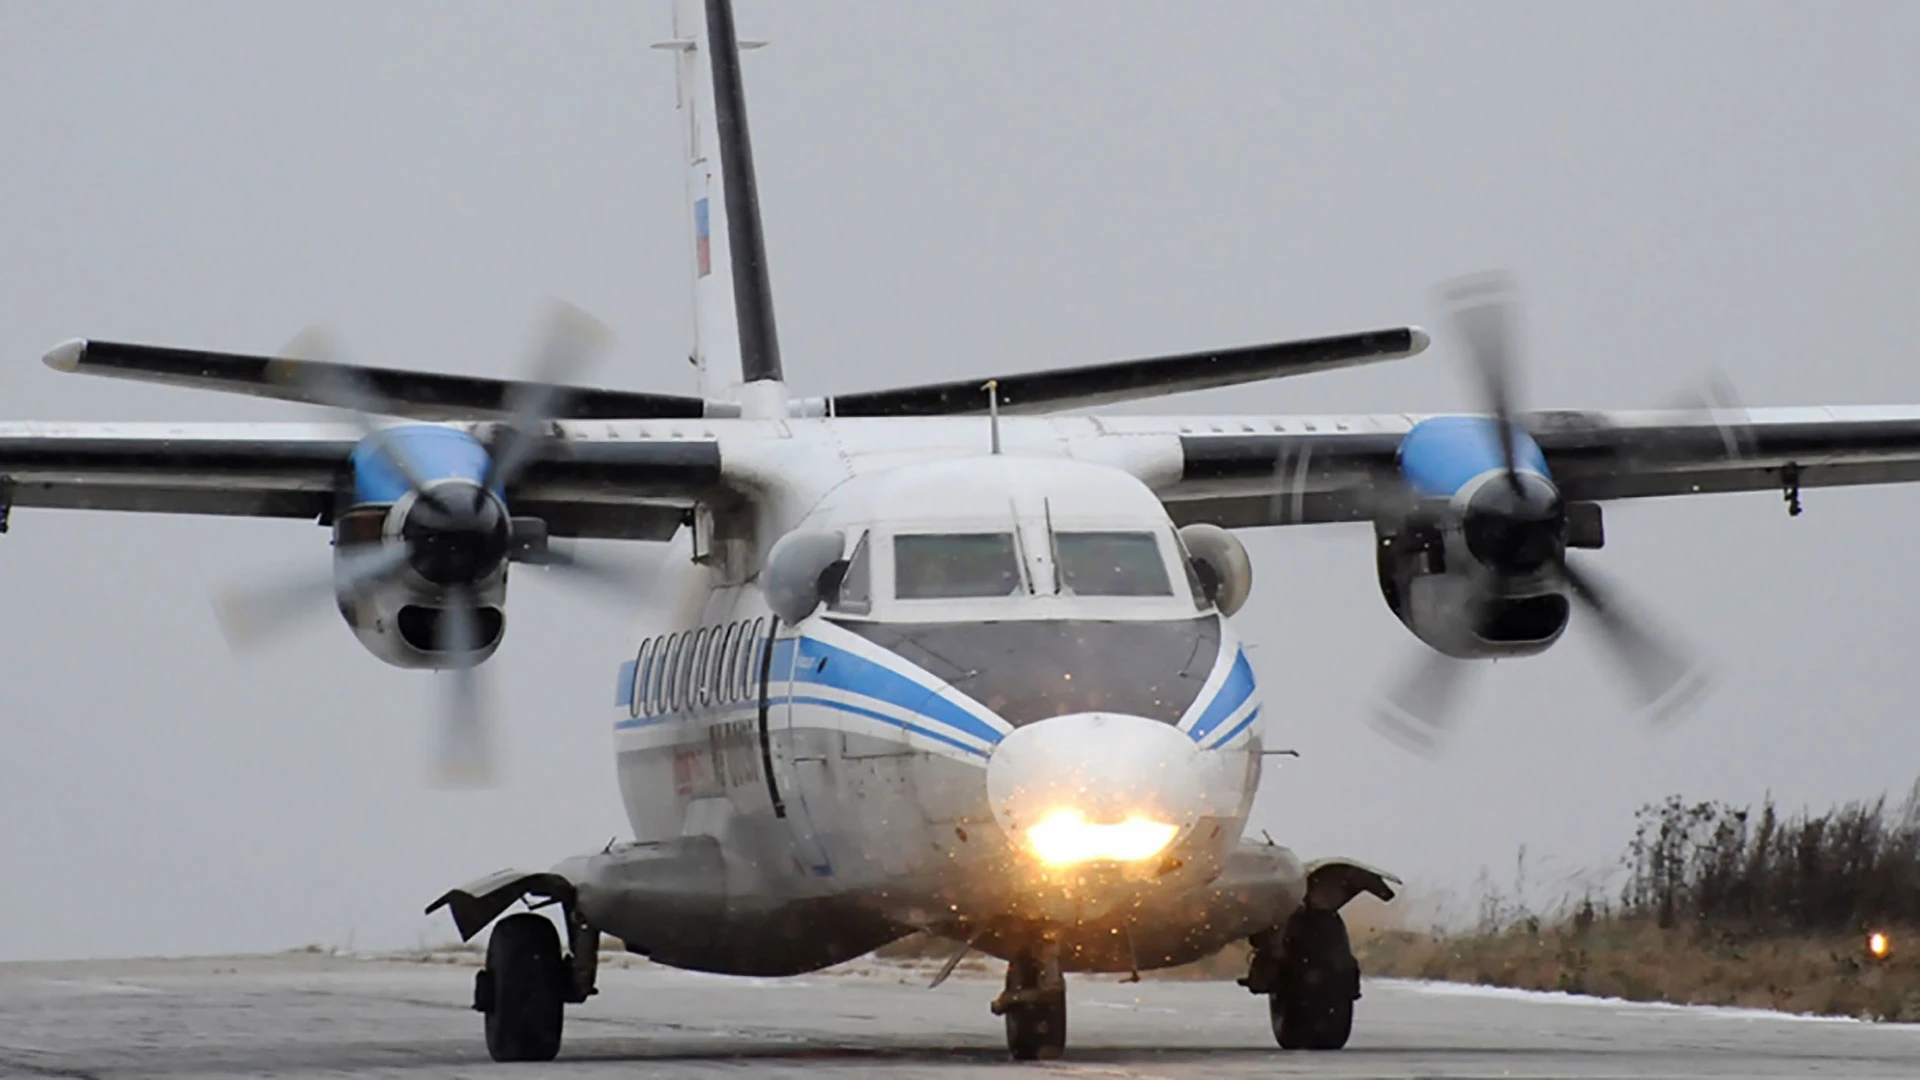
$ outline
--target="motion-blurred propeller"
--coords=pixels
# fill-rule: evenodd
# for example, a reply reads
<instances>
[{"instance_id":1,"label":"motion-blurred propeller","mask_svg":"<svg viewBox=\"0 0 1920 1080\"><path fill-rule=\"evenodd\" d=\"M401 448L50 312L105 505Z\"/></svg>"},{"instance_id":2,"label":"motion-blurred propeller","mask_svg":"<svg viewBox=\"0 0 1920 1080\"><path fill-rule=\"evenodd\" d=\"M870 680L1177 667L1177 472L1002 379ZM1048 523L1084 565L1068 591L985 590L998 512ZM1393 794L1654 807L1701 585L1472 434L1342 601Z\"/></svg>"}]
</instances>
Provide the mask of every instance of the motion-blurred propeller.
<instances>
[{"instance_id":1,"label":"motion-blurred propeller","mask_svg":"<svg viewBox=\"0 0 1920 1080\"><path fill-rule=\"evenodd\" d=\"M377 541L336 559L324 573L298 572L250 589L224 590L215 601L223 630L233 647L246 648L316 612L336 596L362 597L393 581L411 566L441 587L434 649L452 678L437 728L433 780L443 787L485 786L495 780L486 692L476 656L484 647L475 575L489 573L514 549L510 520L491 492L505 492L541 455L577 378L602 354L611 337L606 328L582 310L556 301L550 312L526 381L518 385L505 405L507 416L482 439L488 461L480 483L438 484L377 418L399 414L360 369L338 362L332 336L313 327L290 342L276 376L303 385L317 399L350 415L385 462L403 479L415 503L400 537ZM513 553L515 559L559 571L605 594L608 586L629 597L642 580L624 567L541 543Z\"/></svg>"},{"instance_id":2,"label":"motion-blurred propeller","mask_svg":"<svg viewBox=\"0 0 1920 1080\"><path fill-rule=\"evenodd\" d=\"M1506 491L1486 497L1476 496L1462 525L1484 568L1464 587L1459 614L1465 626L1483 626L1489 604L1506 593L1514 577L1547 572L1560 580L1574 603L1592 614L1608 650L1622 668L1633 700L1655 723L1674 723L1699 700L1707 685L1705 670L1623 596L1622 590L1567 556L1567 510L1557 490L1518 468L1516 443L1527 422L1513 411L1519 308L1514 282L1506 274L1490 273L1454 280L1437 289L1438 299L1475 374L1482 410L1497 424ZM1455 718L1464 680L1475 663L1426 649L1391 683L1375 709L1375 726L1390 738L1424 755L1438 752ZM1711 382L1698 401L1723 434L1730 455L1738 455L1738 405L1723 377ZM1402 490L1382 492L1376 501L1386 513L1419 501L1402 483Z\"/></svg>"}]
</instances>

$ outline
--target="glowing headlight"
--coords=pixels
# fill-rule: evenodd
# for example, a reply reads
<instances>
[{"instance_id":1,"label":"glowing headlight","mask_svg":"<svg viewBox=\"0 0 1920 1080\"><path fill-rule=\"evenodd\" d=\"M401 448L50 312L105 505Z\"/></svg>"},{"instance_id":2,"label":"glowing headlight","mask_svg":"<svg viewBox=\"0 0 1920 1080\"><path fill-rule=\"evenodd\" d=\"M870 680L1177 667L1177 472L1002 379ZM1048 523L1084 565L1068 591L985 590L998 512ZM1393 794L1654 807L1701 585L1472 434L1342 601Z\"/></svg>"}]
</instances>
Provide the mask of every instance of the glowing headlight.
<instances>
[{"instance_id":1,"label":"glowing headlight","mask_svg":"<svg viewBox=\"0 0 1920 1080\"><path fill-rule=\"evenodd\" d=\"M1881 932L1875 932L1869 935L1867 946L1869 955L1878 960L1887 958L1890 953L1890 942L1886 934Z\"/></svg>"},{"instance_id":2,"label":"glowing headlight","mask_svg":"<svg viewBox=\"0 0 1920 1080\"><path fill-rule=\"evenodd\" d=\"M1060 866L1103 860L1129 862L1150 858L1165 849L1175 838L1179 827L1135 816L1114 824L1089 823L1080 810L1068 808L1054 811L1026 830L1029 843L1040 860L1047 865Z\"/></svg>"}]
</instances>

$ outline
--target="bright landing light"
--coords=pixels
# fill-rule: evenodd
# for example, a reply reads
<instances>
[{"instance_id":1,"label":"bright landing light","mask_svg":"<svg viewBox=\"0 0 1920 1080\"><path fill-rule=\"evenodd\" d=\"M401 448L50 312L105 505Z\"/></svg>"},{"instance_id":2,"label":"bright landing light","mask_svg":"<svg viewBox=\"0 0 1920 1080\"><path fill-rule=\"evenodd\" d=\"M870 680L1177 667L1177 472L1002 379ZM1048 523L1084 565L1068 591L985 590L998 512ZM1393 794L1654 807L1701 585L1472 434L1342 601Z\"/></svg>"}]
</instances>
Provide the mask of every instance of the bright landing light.
<instances>
[{"instance_id":1,"label":"bright landing light","mask_svg":"<svg viewBox=\"0 0 1920 1080\"><path fill-rule=\"evenodd\" d=\"M1879 932L1873 932L1868 939L1868 950L1871 956L1877 959L1883 959L1888 955L1890 948L1890 943L1886 934Z\"/></svg>"},{"instance_id":2,"label":"bright landing light","mask_svg":"<svg viewBox=\"0 0 1920 1080\"><path fill-rule=\"evenodd\" d=\"M1089 823L1080 810L1066 808L1053 811L1027 830L1027 837L1039 859L1047 865L1060 866L1103 860L1130 862L1150 858L1166 848L1178 832L1177 826L1135 816L1114 824Z\"/></svg>"}]
</instances>

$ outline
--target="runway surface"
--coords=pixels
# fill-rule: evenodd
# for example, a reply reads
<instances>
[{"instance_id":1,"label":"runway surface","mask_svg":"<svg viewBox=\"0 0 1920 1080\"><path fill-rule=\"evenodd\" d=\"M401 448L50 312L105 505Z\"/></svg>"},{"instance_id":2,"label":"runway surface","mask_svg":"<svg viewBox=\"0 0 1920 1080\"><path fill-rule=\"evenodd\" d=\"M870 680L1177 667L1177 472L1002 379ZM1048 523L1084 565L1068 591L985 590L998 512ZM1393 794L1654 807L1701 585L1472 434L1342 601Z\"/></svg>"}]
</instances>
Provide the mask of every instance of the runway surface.
<instances>
[{"instance_id":1,"label":"runway surface","mask_svg":"<svg viewBox=\"0 0 1920 1080\"><path fill-rule=\"evenodd\" d=\"M1920 1077L1920 1025L1878 1025L1737 1011L1632 1005L1393 981L1368 982L1349 1049L1333 1053L1281 1053L1272 1043L1264 1003L1231 984L1071 979L1068 1057L1042 1066L1006 1062L1001 1027L986 1008L999 983L984 972L964 973L929 992L926 971L872 964L789 980L744 980L677 972L641 964L602 971L600 995L570 1012L561 1060L549 1066L495 1066L486 1058L478 1015L469 1010L472 968L464 963L369 960L298 954L273 958L0 964L0 1077L137 1077L472 1076L989 1076L1020 1070L1089 1077L1696 1077Z\"/></svg>"}]
</instances>

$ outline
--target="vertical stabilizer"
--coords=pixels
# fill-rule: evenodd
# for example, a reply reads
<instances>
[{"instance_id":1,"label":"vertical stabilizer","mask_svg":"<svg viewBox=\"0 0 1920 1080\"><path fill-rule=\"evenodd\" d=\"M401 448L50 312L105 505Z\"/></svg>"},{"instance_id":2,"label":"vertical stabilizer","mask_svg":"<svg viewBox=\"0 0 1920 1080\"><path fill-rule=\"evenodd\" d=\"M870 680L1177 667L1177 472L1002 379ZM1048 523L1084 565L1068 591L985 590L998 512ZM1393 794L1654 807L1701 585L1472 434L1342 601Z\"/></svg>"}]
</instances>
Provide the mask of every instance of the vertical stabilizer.
<instances>
[{"instance_id":1,"label":"vertical stabilizer","mask_svg":"<svg viewBox=\"0 0 1920 1080\"><path fill-rule=\"evenodd\" d=\"M682 120L694 258L696 325L694 361L701 371L702 393L710 397L737 379L748 388L743 395L749 405L785 400L783 389L767 393L783 379L743 94L740 55L730 0L674 0L675 41L664 45L676 51L678 102Z\"/></svg>"}]
</instances>

